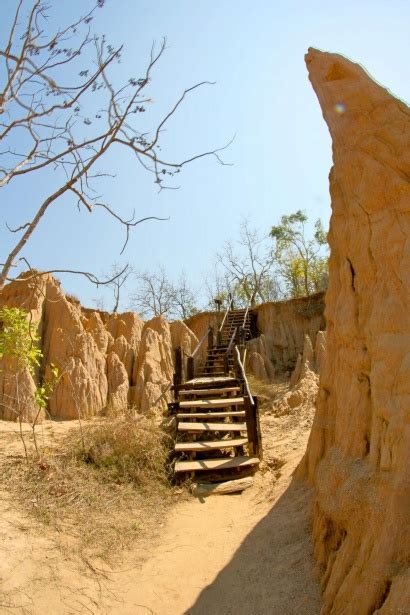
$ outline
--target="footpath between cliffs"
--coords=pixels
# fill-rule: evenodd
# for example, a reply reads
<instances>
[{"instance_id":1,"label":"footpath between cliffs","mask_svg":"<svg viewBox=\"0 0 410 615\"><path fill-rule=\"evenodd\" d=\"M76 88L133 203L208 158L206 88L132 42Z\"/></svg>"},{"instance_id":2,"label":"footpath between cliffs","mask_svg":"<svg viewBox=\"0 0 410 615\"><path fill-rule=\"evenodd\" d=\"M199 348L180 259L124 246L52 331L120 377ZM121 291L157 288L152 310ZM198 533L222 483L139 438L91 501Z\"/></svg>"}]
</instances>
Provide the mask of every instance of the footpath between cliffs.
<instances>
[{"instance_id":1,"label":"footpath between cliffs","mask_svg":"<svg viewBox=\"0 0 410 615\"><path fill-rule=\"evenodd\" d=\"M311 497L309 487L291 477L305 450L313 415L311 406L283 416L276 416L268 410L261 416L265 447L264 465L253 487L240 495L214 496L201 500L191 497L178 503L158 527L155 536L149 535L128 552L119 566L112 568L98 562L84 562L75 554L75 546L17 510L9 492L2 492L0 510L0 612L35 615L84 613L137 615L145 613L175 615L277 613L282 615L319 613L321 604L319 584L312 555L309 520ZM15 432L16 426L7 422L0 422L0 457L14 455L19 444ZM55 432L67 430L71 423L61 422L52 425Z\"/></svg>"}]
</instances>

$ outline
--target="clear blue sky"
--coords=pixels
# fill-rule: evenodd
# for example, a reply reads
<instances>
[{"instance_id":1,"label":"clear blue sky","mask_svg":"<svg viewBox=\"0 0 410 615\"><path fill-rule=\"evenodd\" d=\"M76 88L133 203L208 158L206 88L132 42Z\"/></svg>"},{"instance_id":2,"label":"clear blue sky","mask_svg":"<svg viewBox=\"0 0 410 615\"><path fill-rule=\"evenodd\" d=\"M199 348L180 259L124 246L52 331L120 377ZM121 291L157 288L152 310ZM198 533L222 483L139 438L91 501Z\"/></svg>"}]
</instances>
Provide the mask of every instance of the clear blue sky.
<instances>
[{"instance_id":1,"label":"clear blue sky","mask_svg":"<svg viewBox=\"0 0 410 615\"><path fill-rule=\"evenodd\" d=\"M147 115L140 114L148 127L175 101L186 87L203 80L216 81L216 85L194 92L168 126L163 142L168 158L176 160L225 144L236 133L236 140L222 156L234 166L221 167L212 158L193 163L178 178L181 190L158 192L150 176L144 173L128 152L117 149L103 167L116 173L116 178L102 181L98 186L107 201L126 217L134 208L139 215L170 216L170 222L149 222L134 229L125 255L119 257L124 231L99 211L92 215L77 211L74 202L66 198L51 209L24 253L36 268L75 268L106 272L114 261L127 262L142 270L164 265L173 278L183 269L199 294L204 273L212 267L213 256L226 239L233 239L244 216L265 233L283 214L304 208L312 219L321 217L327 225L330 213L328 175L331 164L331 141L316 98L307 77L304 58L308 46L341 53L365 66L375 79L405 101L410 99L410 3L406 0L347 0L338 3L321 0L156 0L107 0L105 8L98 12L92 28L106 34L112 44L124 43L123 61L118 67L118 79L142 75L152 42L166 35L169 47L154 73L150 94L155 101ZM37 207L45 188L44 179L12 184L1 192L1 259L12 243L3 223L22 224ZM62 276L64 289L75 294L86 304L102 294L80 278ZM59 1L52 18L64 22L93 4L83 0ZM18 1L2 0L2 17L10 15ZM1 21L0 36L4 34L5 19Z\"/></svg>"}]
</instances>

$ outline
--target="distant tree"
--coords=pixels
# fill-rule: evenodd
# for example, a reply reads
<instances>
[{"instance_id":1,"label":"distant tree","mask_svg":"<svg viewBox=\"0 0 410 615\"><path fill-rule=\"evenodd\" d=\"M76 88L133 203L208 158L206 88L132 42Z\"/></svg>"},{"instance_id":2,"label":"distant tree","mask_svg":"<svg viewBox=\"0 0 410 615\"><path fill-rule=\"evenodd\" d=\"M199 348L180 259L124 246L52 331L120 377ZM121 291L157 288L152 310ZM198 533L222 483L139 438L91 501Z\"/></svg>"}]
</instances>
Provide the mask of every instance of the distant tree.
<instances>
[{"instance_id":1,"label":"distant tree","mask_svg":"<svg viewBox=\"0 0 410 615\"><path fill-rule=\"evenodd\" d=\"M149 272L137 273L136 276L137 283L135 292L130 296L131 306L144 317L161 316L169 316L173 309L174 305L174 289L163 267L159 267L154 273Z\"/></svg>"},{"instance_id":2,"label":"distant tree","mask_svg":"<svg viewBox=\"0 0 410 615\"><path fill-rule=\"evenodd\" d=\"M152 81L152 72L165 50L165 39L157 49L153 45L146 69L142 75L130 75L124 82L116 84L114 66L120 61L122 46L113 48L104 37L91 34L91 23L96 9L104 6L104 0L97 0L95 8L72 22L54 29L47 17L53 5L36 0L14 1L15 9L7 29L5 9L2 4L2 17L6 30L0 42L0 188L23 179L27 191L27 181L33 174L49 191L37 198L37 190L30 190L30 196L35 212L31 219L21 221L17 227L8 229L18 237L9 253L1 256L0 275L0 291L21 262L29 263L23 251L45 215L61 198L71 197L78 208L90 213L98 208L124 227L125 236L121 254L128 242L130 230L147 218L139 219L134 214L124 219L107 203L101 201L93 183L102 175L97 166L109 151L119 147L129 151L136 163L151 174L160 190L167 187L166 180L181 172L184 166L201 157L211 155L223 164L217 150L197 154L178 161L170 160L162 151L161 139L168 122L191 92L209 82L201 82L185 90L176 102L150 131L144 121L153 102L147 91ZM81 273L97 284L102 282L88 272L54 269L53 272ZM53 3L57 15L61 3ZM32 270L33 277L41 274Z\"/></svg>"},{"instance_id":3,"label":"distant tree","mask_svg":"<svg viewBox=\"0 0 410 615\"><path fill-rule=\"evenodd\" d=\"M205 309L213 311L217 308L217 301L222 309L227 306L228 298L232 293L233 289L230 281L230 277L226 271L220 273L216 267L214 270L203 277L204 287L206 295L206 302Z\"/></svg>"},{"instance_id":4,"label":"distant tree","mask_svg":"<svg viewBox=\"0 0 410 615\"><path fill-rule=\"evenodd\" d=\"M196 305L195 295L187 280L185 272L182 272L176 285L173 286L174 292L173 303L174 303L172 311L173 315L180 319L184 320L195 314L199 311Z\"/></svg>"},{"instance_id":5,"label":"distant tree","mask_svg":"<svg viewBox=\"0 0 410 615\"><path fill-rule=\"evenodd\" d=\"M323 255L324 249L327 244L327 238L319 218L315 224L315 231L313 237L309 239L306 234L307 215L303 211L299 210L293 214L281 216L281 224L272 227L270 235L275 241L274 254L278 273L285 283L287 292L293 297L311 294L325 289L327 284L327 257Z\"/></svg>"},{"instance_id":6,"label":"distant tree","mask_svg":"<svg viewBox=\"0 0 410 615\"><path fill-rule=\"evenodd\" d=\"M109 273L106 277L108 279L107 286L112 290L114 302L112 310L113 313L117 313L120 301L122 290L130 276L134 274L134 270L128 263L124 266L114 262Z\"/></svg>"},{"instance_id":7,"label":"distant tree","mask_svg":"<svg viewBox=\"0 0 410 615\"><path fill-rule=\"evenodd\" d=\"M240 227L239 237L234 243L227 241L222 250L217 256L217 262L224 268L226 275L225 280L236 302L242 305L246 305L278 299L278 287L275 281L273 266L275 262L275 254L267 237L261 236L257 230L250 228L248 221L244 221Z\"/></svg>"},{"instance_id":8,"label":"distant tree","mask_svg":"<svg viewBox=\"0 0 410 615\"><path fill-rule=\"evenodd\" d=\"M160 267L155 271L136 274L137 283L135 292L130 297L131 307L139 312L144 317L163 316L170 320L175 319L185 319L198 312L195 303L195 297L193 292L189 285L184 273L181 274L176 285L169 278L164 268Z\"/></svg>"}]
</instances>

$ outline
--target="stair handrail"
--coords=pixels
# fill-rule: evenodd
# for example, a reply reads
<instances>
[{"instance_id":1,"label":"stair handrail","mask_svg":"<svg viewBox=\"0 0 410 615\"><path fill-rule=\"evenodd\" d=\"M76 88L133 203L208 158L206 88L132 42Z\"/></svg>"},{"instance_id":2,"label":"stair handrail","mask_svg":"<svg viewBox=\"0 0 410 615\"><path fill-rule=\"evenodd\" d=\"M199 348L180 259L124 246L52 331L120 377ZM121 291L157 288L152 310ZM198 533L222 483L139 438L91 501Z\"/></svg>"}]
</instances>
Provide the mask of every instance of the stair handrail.
<instances>
[{"instance_id":1,"label":"stair handrail","mask_svg":"<svg viewBox=\"0 0 410 615\"><path fill-rule=\"evenodd\" d=\"M229 358L230 353L231 355L231 350L237 336L238 328L239 327L235 327L232 334L227 348L224 354L224 366L227 373L229 372L229 364L228 362Z\"/></svg>"},{"instance_id":2,"label":"stair handrail","mask_svg":"<svg viewBox=\"0 0 410 615\"><path fill-rule=\"evenodd\" d=\"M247 317L248 316L249 308L250 307L248 303L242 324L242 330L245 326Z\"/></svg>"},{"instance_id":3,"label":"stair handrail","mask_svg":"<svg viewBox=\"0 0 410 615\"><path fill-rule=\"evenodd\" d=\"M235 347L236 356L238 365L245 385L246 391L250 401L251 405L254 406L255 402L251 393L245 371L244 366L241 360L239 349L237 345Z\"/></svg>"},{"instance_id":4,"label":"stair handrail","mask_svg":"<svg viewBox=\"0 0 410 615\"><path fill-rule=\"evenodd\" d=\"M233 302L233 298L231 297L230 297L222 322L218 330L219 333L221 333L226 319L231 307Z\"/></svg>"},{"instance_id":5,"label":"stair handrail","mask_svg":"<svg viewBox=\"0 0 410 615\"><path fill-rule=\"evenodd\" d=\"M209 333L212 328L213 327L209 326L208 327L206 331L194 350L189 357L194 358L201 348L205 340L206 339L207 339Z\"/></svg>"}]
</instances>

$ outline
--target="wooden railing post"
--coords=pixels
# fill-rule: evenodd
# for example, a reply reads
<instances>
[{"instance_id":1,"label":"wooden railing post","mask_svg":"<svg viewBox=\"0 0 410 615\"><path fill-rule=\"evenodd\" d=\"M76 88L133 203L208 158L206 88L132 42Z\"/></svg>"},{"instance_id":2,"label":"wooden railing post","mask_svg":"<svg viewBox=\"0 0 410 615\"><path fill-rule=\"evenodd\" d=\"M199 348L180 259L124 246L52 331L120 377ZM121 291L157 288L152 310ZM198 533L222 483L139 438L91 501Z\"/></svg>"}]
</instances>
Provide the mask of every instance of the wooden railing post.
<instances>
[{"instance_id":1,"label":"wooden railing post","mask_svg":"<svg viewBox=\"0 0 410 615\"><path fill-rule=\"evenodd\" d=\"M259 418L257 397L252 397L254 404L251 403L251 399L247 396L245 396L244 401L245 413L250 453L250 454L258 457L262 460L262 447L260 425Z\"/></svg>"},{"instance_id":2,"label":"wooden railing post","mask_svg":"<svg viewBox=\"0 0 410 615\"><path fill-rule=\"evenodd\" d=\"M208 350L213 348L214 346L214 331L212 327L210 327L208 333Z\"/></svg>"},{"instance_id":3,"label":"wooden railing post","mask_svg":"<svg viewBox=\"0 0 410 615\"><path fill-rule=\"evenodd\" d=\"M174 383L175 390L177 393L177 387L182 384L183 380L183 352L181 347L177 347L175 350L175 368L173 381Z\"/></svg>"},{"instance_id":4,"label":"wooden railing post","mask_svg":"<svg viewBox=\"0 0 410 615\"><path fill-rule=\"evenodd\" d=\"M193 356L189 356L187 359L187 380L192 380L194 377L194 371L195 373L194 364L194 358Z\"/></svg>"}]
</instances>

